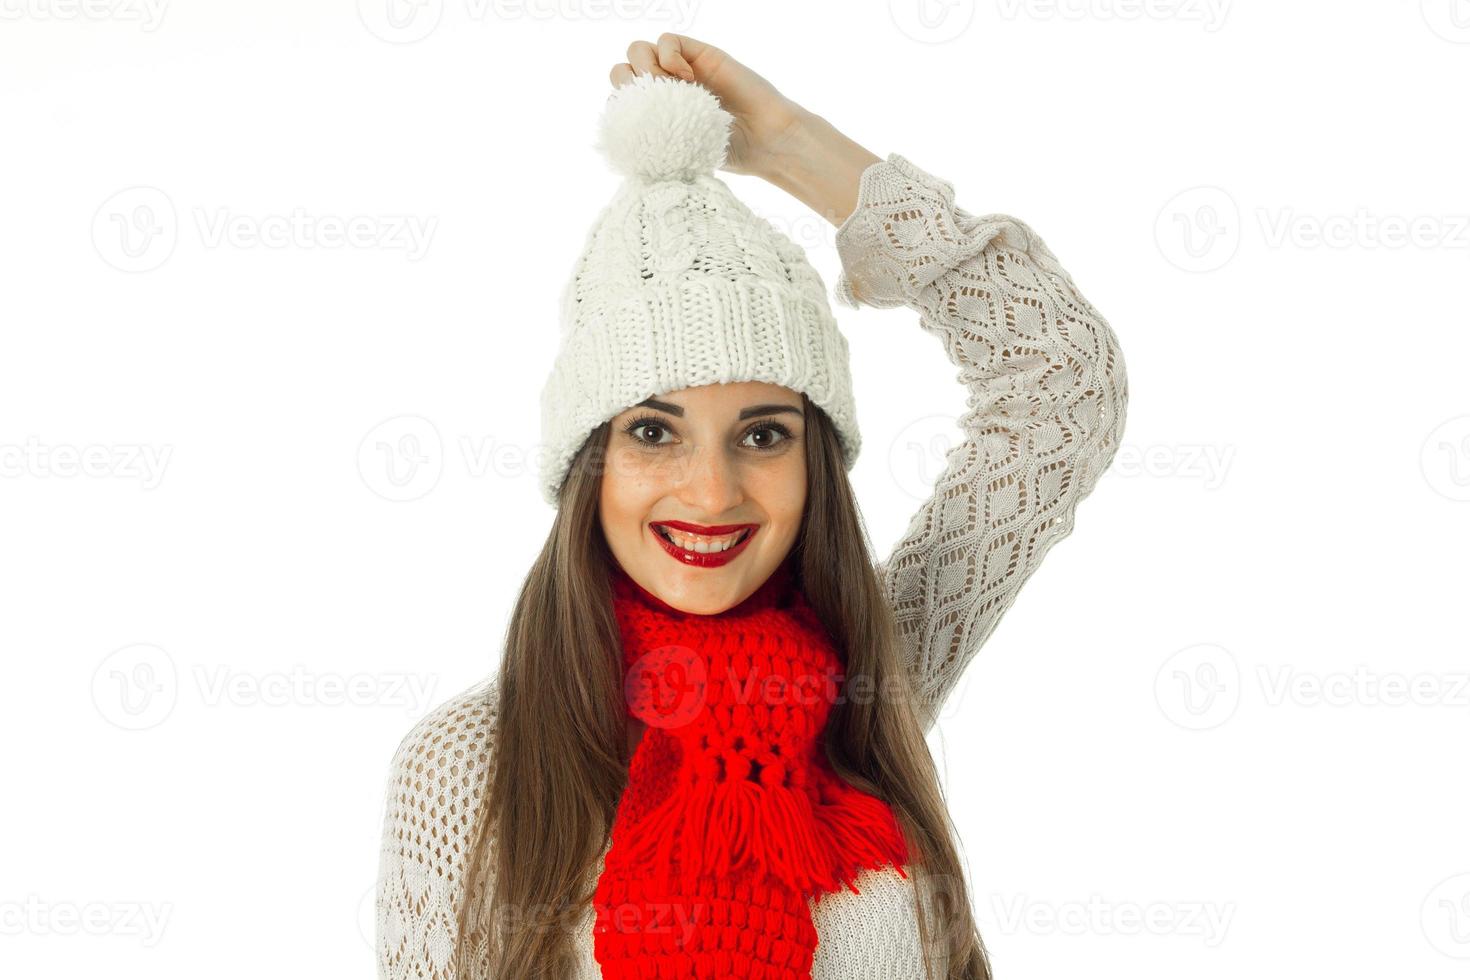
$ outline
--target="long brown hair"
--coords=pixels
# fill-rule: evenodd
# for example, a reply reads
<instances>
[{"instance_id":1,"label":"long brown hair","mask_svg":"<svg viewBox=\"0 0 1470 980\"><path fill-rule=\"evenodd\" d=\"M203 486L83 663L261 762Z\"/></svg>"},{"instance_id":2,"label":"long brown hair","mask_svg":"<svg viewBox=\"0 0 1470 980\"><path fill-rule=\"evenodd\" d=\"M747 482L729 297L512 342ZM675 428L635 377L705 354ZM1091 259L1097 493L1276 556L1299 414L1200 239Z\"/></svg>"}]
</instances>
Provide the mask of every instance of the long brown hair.
<instances>
[{"instance_id":1,"label":"long brown hair","mask_svg":"<svg viewBox=\"0 0 1470 980\"><path fill-rule=\"evenodd\" d=\"M629 759L619 637L611 603L611 559L599 520L600 483L609 433L606 422L592 432L570 466L551 531L523 584L508 626L499 678L496 754L465 866L467 886L459 917L456 950L460 980L560 980L572 974L572 935L592 898L592 870L608 844L611 821L627 779ZM824 746L836 772L853 785L891 804L914 857L907 870L932 898L918 905L918 927L930 980L991 980L989 961L972 914L949 817L900 655L900 638L874 569L867 537L845 472L838 438L830 419L804 395L808 494L801 531L793 547L798 584L846 657L844 689L828 718ZM937 975L928 955L935 937L946 953L947 971ZM851 687L861 677L867 697Z\"/></svg>"}]
</instances>

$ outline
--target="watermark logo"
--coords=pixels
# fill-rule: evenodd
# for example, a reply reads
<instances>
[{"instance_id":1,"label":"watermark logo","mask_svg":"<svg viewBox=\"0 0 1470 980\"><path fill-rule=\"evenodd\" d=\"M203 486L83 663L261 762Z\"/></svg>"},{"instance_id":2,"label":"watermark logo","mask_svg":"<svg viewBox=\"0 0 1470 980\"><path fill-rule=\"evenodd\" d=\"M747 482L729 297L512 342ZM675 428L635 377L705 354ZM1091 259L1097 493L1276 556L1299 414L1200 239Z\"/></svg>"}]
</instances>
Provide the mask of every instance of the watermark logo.
<instances>
[{"instance_id":1,"label":"watermark logo","mask_svg":"<svg viewBox=\"0 0 1470 980\"><path fill-rule=\"evenodd\" d=\"M1155 678L1155 697L1164 716L1181 727L1193 730L1215 728L1232 718L1247 692L1265 709L1296 708L1318 710L1325 708L1378 709L1395 707L1470 709L1470 672L1423 672L1377 671L1362 663L1348 669L1322 671L1301 668L1289 663L1256 663L1253 683L1248 684L1233 654L1216 644L1199 644L1174 653L1164 663Z\"/></svg>"},{"instance_id":2,"label":"watermark logo","mask_svg":"<svg viewBox=\"0 0 1470 980\"><path fill-rule=\"evenodd\" d=\"M443 0L358 0L358 16L368 31L381 40L396 44L407 44L421 40L433 32L443 17Z\"/></svg>"},{"instance_id":3,"label":"watermark logo","mask_svg":"<svg viewBox=\"0 0 1470 980\"><path fill-rule=\"evenodd\" d=\"M932 414L913 420L896 434L888 448L888 469L894 481L906 494L919 501L927 500L932 494L934 486L946 467L949 455L961 441L954 418L940 414Z\"/></svg>"},{"instance_id":4,"label":"watermark logo","mask_svg":"<svg viewBox=\"0 0 1470 980\"><path fill-rule=\"evenodd\" d=\"M419 500L437 488L445 471L473 479L489 478L520 479L537 472L546 448L541 442L527 443L482 434L460 434L452 439L442 438L438 427L432 420L416 415L401 415L378 423L364 436L358 447L358 472L365 486L379 497L394 502ZM594 468L620 468L620 459L614 459L610 465L597 457L586 464Z\"/></svg>"},{"instance_id":5,"label":"watermark logo","mask_svg":"<svg viewBox=\"0 0 1470 980\"><path fill-rule=\"evenodd\" d=\"M708 681L706 663L696 651L684 645L672 644L651 649L636 659L624 676L624 697L631 713L651 728L677 728L688 724L704 709L707 697Z\"/></svg>"},{"instance_id":6,"label":"watermark logo","mask_svg":"<svg viewBox=\"0 0 1470 980\"><path fill-rule=\"evenodd\" d=\"M111 266L125 272L146 272L163 264L173 253L178 237L177 213L169 196L157 187L135 186L117 192L99 206L92 221L92 240L99 255Z\"/></svg>"},{"instance_id":7,"label":"watermark logo","mask_svg":"<svg viewBox=\"0 0 1470 980\"><path fill-rule=\"evenodd\" d=\"M1428 941L1440 953L1455 959L1470 959L1470 873L1462 873L1446 879L1430 890L1421 907L1421 926Z\"/></svg>"},{"instance_id":8,"label":"watermark logo","mask_svg":"<svg viewBox=\"0 0 1470 980\"><path fill-rule=\"evenodd\" d=\"M377 902L378 884L376 880L363 894L359 900L356 911L356 920L359 934L369 949L376 949L375 939L377 928Z\"/></svg>"},{"instance_id":9,"label":"watermark logo","mask_svg":"<svg viewBox=\"0 0 1470 980\"><path fill-rule=\"evenodd\" d=\"M358 471L366 486L385 500L400 502L416 500L431 492L438 484L444 465L443 443L437 428L431 421L420 416L406 415L385 420L365 435L358 448Z\"/></svg>"},{"instance_id":10,"label":"watermark logo","mask_svg":"<svg viewBox=\"0 0 1470 980\"><path fill-rule=\"evenodd\" d=\"M1470 249L1470 214L1406 214L1376 213L1362 206L1349 213L1307 214L1290 207L1257 208L1253 211L1261 243L1268 249L1403 249ZM1189 272L1209 272L1219 269L1235 257L1245 230L1239 207L1232 196L1221 187L1195 187L1175 195L1162 208L1155 222L1155 239L1160 252L1172 265Z\"/></svg>"},{"instance_id":11,"label":"watermark logo","mask_svg":"<svg viewBox=\"0 0 1470 980\"><path fill-rule=\"evenodd\" d=\"M135 644L113 651L97 666L92 679L92 699L99 713L113 725L128 730L144 730L158 725L172 713L178 698L178 673L171 656L159 647L149 644Z\"/></svg>"},{"instance_id":12,"label":"watermark logo","mask_svg":"<svg viewBox=\"0 0 1470 980\"><path fill-rule=\"evenodd\" d=\"M438 676L366 671L349 674L311 671L299 664L281 671L239 671L229 664L193 664L189 677L194 691L204 707L314 707L402 707L411 717L421 714L430 703ZM169 653L153 644L135 644L110 653L98 666L91 681L93 703L105 721L131 732L153 728L167 719L178 705L183 687L176 664Z\"/></svg>"},{"instance_id":13,"label":"watermark logo","mask_svg":"<svg viewBox=\"0 0 1470 980\"><path fill-rule=\"evenodd\" d=\"M974 0L889 0L890 18L899 31L911 39L920 43L937 44L953 40L968 30L974 18L976 5Z\"/></svg>"},{"instance_id":14,"label":"watermark logo","mask_svg":"<svg viewBox=\"0 0 1470 980\"><path fill-rule=\"evenodd\" d=\"M1420 459L1421 471L1428 485L1442 496L1455 501L1470 501L1470 414L1447 420L1436 427L1426 439L1421 449Z\"/></svg>"},{"instance_id":15,"label":"watermark logo","mask_svg":"<svg viewBox=\"0 0 1470 980\"><path fill-rule=\"evenodd\" d=\"M1421 0L1421 12L1425 21L1433 32L1444 40L1460 44L1470 43L1470 0Z\"/></svg>"},{"instance_id":16,"label":"watermark logo","mask_svg":"<svg viewBox=\"0 0 1470 980\"><path fill-rule=\"evenodd\" d=\"M1182 191L1167 202L1156 217L1155 238L1160 252L1173 265L1187 272L1207 272L1221 268L1233 258L1241 241L1241 221L1238 205L1228 192L1218 186L1199 186Z\"/></svg>"},{"instance_id":17,"label":"watermark logo","mask_svg":"<svg viewBox=\"0 0 1470 980\"><path fill-rule=\"evenodd\" d=\"M1239 666L1233 654L1220 645L1205 643L1185 648L1172 654L1160 668L1155 679L1155 699L1163 714L1180 727L1192 730L1205 730L1217 727L1230 719L1238 708L1241 695L1241 678Z\"/></svg>"},{"instance_id":18,"label":"watermark logo","mask_svg":"<svg viewBox=\"0 0 1470 980\"><path fill-rule=\"evenodd\" d=\"M93 216L91 235L96 251L110 266L125 272L146 272L160 267L173 255L186 229L192 231L192 239L203 249L377 250L403 253L409 262L425 257L438 227L438 217L406 214L317 214L298 206L285 213L250 214L223 207L193 207L186 212L191 221L182 224L171 197L157 187L137 186L121 190L104 201Z\"/></svg>"}]
</instances>

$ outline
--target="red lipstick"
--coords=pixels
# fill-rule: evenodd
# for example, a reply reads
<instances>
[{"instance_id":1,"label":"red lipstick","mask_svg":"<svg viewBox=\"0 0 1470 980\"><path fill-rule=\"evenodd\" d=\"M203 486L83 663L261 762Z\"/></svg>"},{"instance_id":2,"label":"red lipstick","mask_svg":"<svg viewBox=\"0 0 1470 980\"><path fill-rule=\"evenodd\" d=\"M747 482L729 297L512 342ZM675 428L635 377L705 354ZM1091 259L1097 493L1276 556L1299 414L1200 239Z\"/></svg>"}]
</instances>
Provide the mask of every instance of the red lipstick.
<instances>
[{"instance_id":1,"label":"red lipstick","mask_svg":"<svg viewBox=\"0 0 1470 980\"><path fill-rule=\"evenodd\" d=\"M679 521L658 521L649 523L650 532L667 553L687 565L694 567L719 567L731 561L744 550L761 526L756 524L741 524L708 526ZM747 533L736 544L723 551L703 553L686 549L672 541L660 531L660 527L710 537L734 534L743 531Z\"/></svg>"}]
</instances>

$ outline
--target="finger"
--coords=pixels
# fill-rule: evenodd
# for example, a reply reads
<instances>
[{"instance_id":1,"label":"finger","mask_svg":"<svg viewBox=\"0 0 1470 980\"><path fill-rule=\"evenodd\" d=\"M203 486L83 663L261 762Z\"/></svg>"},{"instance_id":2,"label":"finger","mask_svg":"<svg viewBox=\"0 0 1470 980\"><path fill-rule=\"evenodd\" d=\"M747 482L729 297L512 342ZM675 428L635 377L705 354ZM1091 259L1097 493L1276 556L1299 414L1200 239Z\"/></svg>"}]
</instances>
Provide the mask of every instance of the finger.
<instances>
[{"instance_id":1,"label":"finger","mask_svg":"<svg viewBox=\"0 0 1470 980\"><path fill-rule=\"evenodd\" d=\"M681 51L681 43L685 40L681 35L666 32L658 38L658 59L661 66L669 72L691 81L696 79L695 72Z\"/></svg>"},{"instance_id":2,"label":"finger","mask_svg":"<svg viewBox=\"0 0 1470 980\"><path fill-rule=\"evenodd\" d=\"M659 37L660 51L663 50L665 39L671 39L676 49L679 53L679 59L685 64L691 66L706 57L723 54L715 46L691 37L670 32L666 32Z\"/></svg>"},{"instance_id":3,"label":"finger","mask_svg":"<svg viewBox=\"0 0 1470 980\"><path fill-rule=\"evenodd\" d=\"M627 63L621 63L614 66L610 71L609 75L612 86L616 88L627 84L632 78L634 73L631 66Z\"/></svg>"},{"instance_id":4,"label":"finger","mask_svg":"<svg viewBox=\"0 0 1470 980\"><path fill-rule=\"evenodd\" d=\"M657 52L651 43L644 41L638 41L629 46L628 53L628 60L636 74L659 75L669 74L659 66Z\"/></svg>"}]
</instances>

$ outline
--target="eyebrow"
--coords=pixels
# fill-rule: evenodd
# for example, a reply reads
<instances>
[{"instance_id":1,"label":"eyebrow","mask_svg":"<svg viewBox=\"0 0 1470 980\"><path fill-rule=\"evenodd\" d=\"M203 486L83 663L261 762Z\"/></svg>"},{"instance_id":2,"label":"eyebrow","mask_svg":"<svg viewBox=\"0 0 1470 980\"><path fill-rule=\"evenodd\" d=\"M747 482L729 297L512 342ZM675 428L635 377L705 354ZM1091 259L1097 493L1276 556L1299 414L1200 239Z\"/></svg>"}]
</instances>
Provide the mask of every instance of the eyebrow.
<instances>
[{"instance_id":1,"label":"eyebrow","mask_svg":"<svg viewBox=\"0 0 1470 980\"><path fill-rule=\"evenodd\" d=\"M742 410L738 417L740 421L754 416L784 413L791 413L799 416L803 414L800 408L785 404L774 403L751 406ZM677 417L683 417L684 413L683 407L655 399L649 398L637 404L671 414Z\"/></svg>"}]
</instances>

